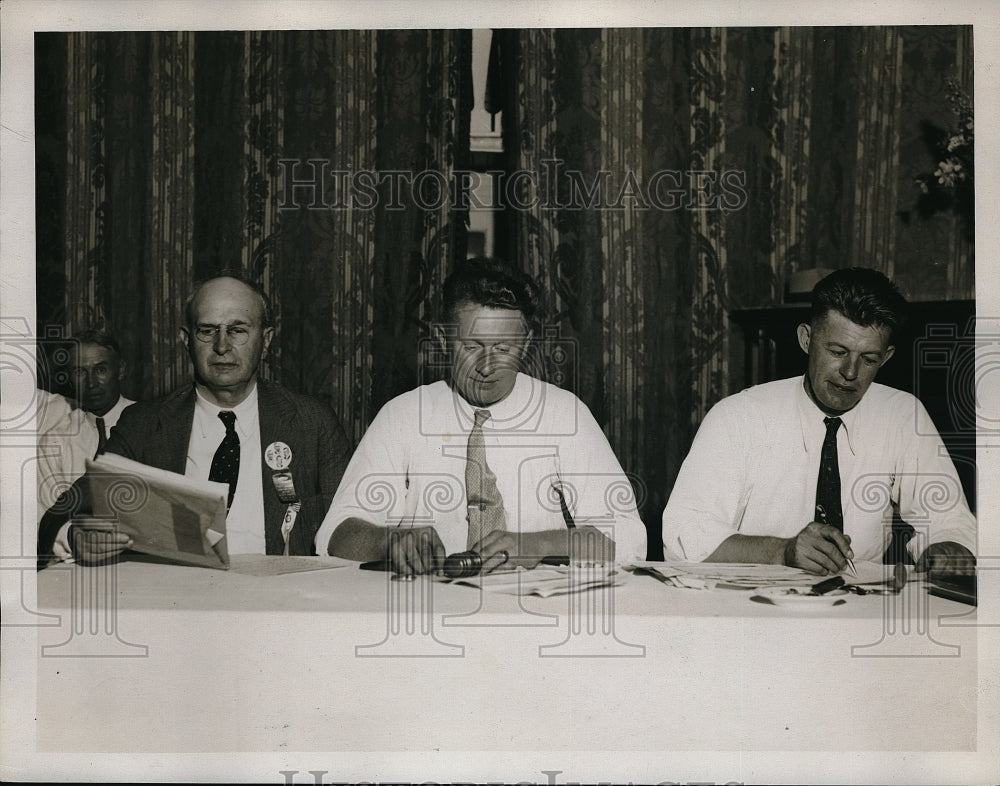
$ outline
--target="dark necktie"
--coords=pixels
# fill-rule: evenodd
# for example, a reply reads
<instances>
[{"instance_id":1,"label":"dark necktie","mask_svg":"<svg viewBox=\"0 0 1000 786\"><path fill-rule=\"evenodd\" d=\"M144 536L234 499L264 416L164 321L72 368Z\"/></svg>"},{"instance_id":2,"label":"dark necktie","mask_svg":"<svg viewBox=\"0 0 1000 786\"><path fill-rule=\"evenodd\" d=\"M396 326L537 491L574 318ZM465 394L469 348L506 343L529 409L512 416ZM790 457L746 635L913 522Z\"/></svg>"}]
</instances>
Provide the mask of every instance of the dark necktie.
<instances>
[{"instance_id":1,"label":"dark necktie","mask_svg":"<svg viewBox=\"0 0 1000 786\"><path fill-rule=\"evenodd\" d=\"M816 519L843 531L843 518L841 500L841 485L837 445L837 434L842 422L840 418L823 418L827 431L822 447L816 495Z\"/></svg>"},{"instance_id":2,"label":"dark necktie","mask_svg":"<svg viewBox=\"0 0 1000 786\"><path fill-rule=\"evenodd\" d=\"M99 441L97 449L95 453L95 458L105 452L107 440L105 421L102 415L96 418L96 424L98 431Z\"/></svg>"},{"instance_id":3,"label":"dark necktie","mask_svg":"<svg viewBox=\"0 0 1000 786\"><path fill-rule=\"evenodd\" d=\"M482 425L490 416L490 411L479 409L475 411L475 422L469 436L467 452L466 477L468 533L467 546L470 550L486 535L493 531L506 529L502 496L496 486L496 478L486 461L485 444Z\"/></svg>"},{"instance_id":4,"label":"dark necktie","mask_svg":"<svg viewBox=\"0 0 1000 786\"><path fill-rule=\"evenodd\" d=\"M229 489L227 505L227 513L232 504L238 480L240 461L240 447L239 438L234 427L236 416L233 411L221 411L217 414L226 427L226 433L214 455L209 476L210 481L228 483Z\"/></svg>"}]
</instances>

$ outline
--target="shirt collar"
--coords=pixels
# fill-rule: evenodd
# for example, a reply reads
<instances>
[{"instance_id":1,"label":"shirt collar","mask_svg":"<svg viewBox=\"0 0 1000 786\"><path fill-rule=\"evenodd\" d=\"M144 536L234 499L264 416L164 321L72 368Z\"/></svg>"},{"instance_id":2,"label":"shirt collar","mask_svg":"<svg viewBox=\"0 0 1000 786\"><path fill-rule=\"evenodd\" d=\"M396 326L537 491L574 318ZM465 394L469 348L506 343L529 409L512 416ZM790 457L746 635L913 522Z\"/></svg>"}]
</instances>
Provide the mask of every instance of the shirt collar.
<instances>
[{"instance_id":1,"label":"shirt collar","mask_svg":"<svg viewBox=\"0 0 1000 786\"><path fill-rule=\"evenodd\" d=\"M796 387L796 400L801 429L804 450L808 453L811 446L821 445L826 432L824 418L829 417L811 399L805 389L806 379L804 375ZM860 420L863 416L859 413L864 403L864 396L856 406L838 416L842 422L849 448L856 456L856 449L853 443L853 435L858 432Z\"/></svg>"},{"instance_id":2,"label":"shirt collar","mask_svg":"<svg viewBox=\"0 0 1000 786\"><path fill-rule=\"evenodd\" d=\"M115 404L103 415L99 416L93 412L84 410L86 416L90 423L96 426L97 418L102 417L107 424L116 424L121 413L127 406L133 402L120 395Z\"/></svg>"},{"instance_id":3,"label":"shirt collar","mask_svg":"<svg viewBox=\"0 0 1000 786\"><path fill-rule=\"evenodd\" d=\"M221 407L209 401L195 387L196 397L196 416L195 421L200 424L203 437L207 435L208 424L221 423L217 414L222 411L233 411L236 415L235 428L241 439L254 433L259 416L257 388L255 384L254 387L248 396L239 404L234 407Z\"/></svg>"},{"instance_id":4,"label":"shirt collar","mask_svg":"<svg viewBox=\"0 0 1000 786\"><path fill-rule=\"evenodd\" d=\"M517 372L513 386L509 394L503 399L487 407L475 406L469 402L452 386L452 391L460 423L464 431L470 431L474 422L474 414L476 410L485 409L492 415L486 423L488 427L497 430L506 430L518 427L514 420L523 421L527 404L533 393L533 378Z\"/></svg>"}]
</instances>

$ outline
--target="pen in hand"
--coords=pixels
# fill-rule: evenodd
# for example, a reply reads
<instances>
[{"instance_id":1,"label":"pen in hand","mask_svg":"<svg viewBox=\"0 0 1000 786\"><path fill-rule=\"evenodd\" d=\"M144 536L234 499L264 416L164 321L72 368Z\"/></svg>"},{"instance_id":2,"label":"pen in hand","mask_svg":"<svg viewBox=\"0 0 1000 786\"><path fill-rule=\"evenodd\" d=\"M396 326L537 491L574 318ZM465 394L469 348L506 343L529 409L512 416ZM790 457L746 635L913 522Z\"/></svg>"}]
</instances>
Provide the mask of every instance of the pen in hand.
<instances>
[{"instance_id":1,"label":"pen in hand","mask_svg":"<svg viewBox=\"0 0 1000 786\"><path fill-rule=\"evenodd\" d=\"M816 504L816 515L819 522L825 525L829 525L827 514L822 504ZM857 572L853 560L847 557L847 563L853 576L857 577Z\"/></svg>"}]
</instances>

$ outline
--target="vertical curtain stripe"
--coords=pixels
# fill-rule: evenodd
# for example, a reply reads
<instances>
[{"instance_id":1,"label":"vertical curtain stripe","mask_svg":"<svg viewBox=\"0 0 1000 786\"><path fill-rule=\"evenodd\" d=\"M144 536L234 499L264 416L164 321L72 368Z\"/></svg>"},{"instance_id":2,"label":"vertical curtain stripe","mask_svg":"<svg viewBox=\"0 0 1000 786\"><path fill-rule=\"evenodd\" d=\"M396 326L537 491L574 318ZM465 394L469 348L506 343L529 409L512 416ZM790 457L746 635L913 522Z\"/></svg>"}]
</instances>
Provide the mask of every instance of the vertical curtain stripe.
<instances>
[{"instance_id":1,"label":"vertical curtain stripe","mask_svg":"<svg viewBox=\"0 0 1000 786\"><path fill-rule=\"evenodd\" d=\"M151 335L153 364L164 371L153 378L160 394L178 387L189 375L187 358L178 349L178 335L185 318L178 306L178 293L187 293L192 285L193 251L193 217L192 213L194 141L193 137L194 77L194 50L192 34L188 32L155 32L151 39L153 72L151 83L151 104L154 124L151 145L150 190L147 247L150 269L148 284L152 292L149 300L151 321L156 328Z\"/></svg>"},{"instance_id":2,"label":"vertical curtain stripe","mask_svg":"<svg viewBox=\"0 0 1000 786\"><path fill-rule=\"evenodd\" d=\"M611 443L629 451L629 456L618 455L627 466L638 466L644 449L642 398L634 394L639 389L644 347L644 304L637 265L645 258L642 232L638 229L641 210L635 199L627 198L621 210L606 210L599 213L602 227L601 242L605 263L602 273L605 296L602 314L603 338L603 358L607 420L605 429ZM643 45L643 29L604 30L602 34L601 171L609 172L612 192L625 188L625 178L633 175L635 187L643 188L648 176L642 167Z\"/></svg>"},{"instance_id":3,"label":"vertical curtain stripe","mask_svg":"<svg viewBox=\"0 0 1000 786\"><path fill-rule=\"evenodd\" d=\"M336 346L335 354L340 360L340 369L333 377L332 403L343 414L345 429L355 441L359 440L372 417L372 327L374 318L374 233L369 211L357 209L350 197L346 176L334 184L330 199L343 205L335 210L337 230L333 240L334 287L331 332ZM338 138L331 160L331 170L350 173L375 169L375 141L378 135L375 68L378 55L376 34L371 31L349 31L344 33L343 45L336 49L338 83L334 86L336 127ZM365 118L367 122L357 123L356 118Z\"/></svg>"},{"instance_id":4,"label":"vertical curtain stripe","mask_svg":"<svg viewBox=\"0 0 1000 786\"><path fill-rule=\"evenodd\" d=\"M700 422L707 410L720 396L719 383L728 377L728 335L725 322L726 297L725 280L721 274L727 267L727 252L724 222L717 209L704 210L695 208L691 210L692 256L695 273L694 307L703 318L692 322L697 335L692 347L695 375L693 379L694 408L691 414L693 423ZM703 71L702 78L692 83L691 98L694 111L707 121L691 123L689 143L698 152L692 159L692 169L712 173L719 172L726 159L726 133L725 114L722 110L727 97L725 91L726 29L713 28L706 30L697 30L692 32L692 49L698 53L697 59Z\"/></svg>"},{"instance_id":5,"label":"vertical curtain stripe","mask_svg":"<svg viewBox=\"0 0 1000 786\"><path fill-rule=\"evenodd\" d=\"M900 72L901 41L897 28L866 28L862 34L862 55L859 67L859 83L870 87L861 91L859 97L854 197L853 204L853 231L851 235L851 260L853 265L874 267L891 276L893 224L895 218L896 190L895 174L898 162L898 133L895 126L900 100Z\"/></svg>"},{"instance_id":6,"label":"vertical curtain stripe","mask_svg":"<svg viewBox=\"0 0 1000 786\"><path fill-rule=\"evenodd\" d=\"M103 110L101 52L103 40L90 33L69 33L67 48L67 79L68 121L66 208L68 215L66 224L65 295L63 320L68 334L97 322L100 302L97 298L95 269L104 253L102 230L105 215L101 209L106 196L104 179Z\"/></svg>"}]
</instances>

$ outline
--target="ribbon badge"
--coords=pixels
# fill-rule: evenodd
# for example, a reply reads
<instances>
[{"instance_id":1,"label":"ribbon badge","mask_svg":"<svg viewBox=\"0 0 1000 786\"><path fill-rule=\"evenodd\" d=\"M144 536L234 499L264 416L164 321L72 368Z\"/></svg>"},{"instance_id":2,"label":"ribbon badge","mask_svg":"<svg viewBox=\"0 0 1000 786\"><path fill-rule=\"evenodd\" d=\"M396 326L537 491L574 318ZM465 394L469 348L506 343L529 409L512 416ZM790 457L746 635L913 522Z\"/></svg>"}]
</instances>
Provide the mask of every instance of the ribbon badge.
<instances>
[{"instance_id":1,"label":"ribbon badge","mask_svg":"<svg viewBox=\"0 0 1000 786\"><path fill-rule=\"evenodd\" d=\"M265 462L270 469L277 471L283 470L290 466L292 458L292 451L288 445L280 441L276 441L267 446L264 454Z\"/></svg>"},{"instance_id":2,"label":"ribbon badge","mask_svg":"<svg viewBox=\"0 0 1000 786\"><path fill-rule=\"evenodd\" d=\"M295 490L292 472L288 469L292 460L292 451L288 445L277 440L266 447L264 453L265 462L272 471L272 481L280 501L288 505L280 530L284 540L284 554L289 555L289 537L301 505Z\"/></svg>"}]
</instances>

